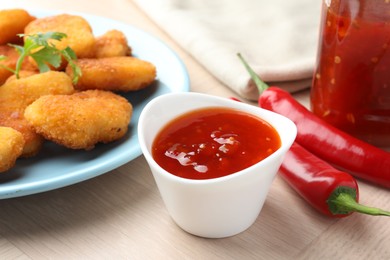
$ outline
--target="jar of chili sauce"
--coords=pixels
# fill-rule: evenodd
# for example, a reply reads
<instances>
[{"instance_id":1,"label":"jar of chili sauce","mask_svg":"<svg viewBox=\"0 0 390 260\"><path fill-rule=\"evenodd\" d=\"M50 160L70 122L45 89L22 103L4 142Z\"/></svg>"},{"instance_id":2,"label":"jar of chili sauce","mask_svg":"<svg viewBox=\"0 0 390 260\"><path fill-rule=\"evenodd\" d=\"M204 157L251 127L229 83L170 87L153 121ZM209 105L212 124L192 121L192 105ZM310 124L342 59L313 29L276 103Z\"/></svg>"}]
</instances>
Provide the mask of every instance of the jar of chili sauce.
<instances>
[{"instance_id":1,"label":"jar of chili sauce","mask_svg":"<svg viewBox=\"0 0 390 260\"><path fill-rule=\"evenodd\" d=\"M390 0L324 0L323 4L320 37L316 68L314 74L311 92L311 108L313 112L335 126L353 135L358 138L378 146L390 146Z\"/></svg>"}]
</instances>

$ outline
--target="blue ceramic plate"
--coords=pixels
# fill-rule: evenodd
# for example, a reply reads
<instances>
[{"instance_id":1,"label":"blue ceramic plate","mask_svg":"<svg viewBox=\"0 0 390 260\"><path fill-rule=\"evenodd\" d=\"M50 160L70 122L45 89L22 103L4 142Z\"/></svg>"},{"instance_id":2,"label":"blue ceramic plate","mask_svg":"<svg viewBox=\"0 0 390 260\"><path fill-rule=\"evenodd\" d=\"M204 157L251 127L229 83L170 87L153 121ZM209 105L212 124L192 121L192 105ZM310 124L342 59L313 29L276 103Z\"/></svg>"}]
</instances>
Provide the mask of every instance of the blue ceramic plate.
<instances>
[{"instance_id":1,"label":"blue ceramic plate","mask_svg":"<svg viewBox=\"0 0 390 260\"><path fill-rule=\"evenodd\" d=\"M23 196L55 189L80 182L110 171L132 160L142 154L138 143L137 126L140 113L144 106L155 97L169 92L189 92L189 78L184 64L176 54L162 42L141 30L120 22L101 17L77 13L72 13L82 16L89 21L96 36L100 35L111 29L117 29L125 33L134 56L151 62L157 67L157 79L155 83L144 90L123 95L132 103L134 109L132 118L127 135L122 140L108 144L98 144L92 151L76 150L70 150L49 142L45 143L42 151L36 157L18 160L15 167L5 173L0 174L0 199ZM62 13L57 11L30 11L34 16L41 17Z\"/></svg>"}]
</instances>

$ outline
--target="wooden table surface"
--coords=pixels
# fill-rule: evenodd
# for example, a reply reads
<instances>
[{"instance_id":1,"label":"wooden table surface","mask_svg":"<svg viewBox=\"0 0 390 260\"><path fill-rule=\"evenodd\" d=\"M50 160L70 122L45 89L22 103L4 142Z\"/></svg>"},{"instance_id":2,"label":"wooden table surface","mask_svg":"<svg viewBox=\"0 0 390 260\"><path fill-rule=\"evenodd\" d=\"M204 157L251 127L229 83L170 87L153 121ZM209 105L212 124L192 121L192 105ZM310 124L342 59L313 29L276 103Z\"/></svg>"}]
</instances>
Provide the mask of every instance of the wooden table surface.
<instances>
[{"instance_id":1,"label":"wooden table surface","mask_svg":"<svg viewBox=\"0 0 390 260\"><path fill-rule=\"evenodd\" d=\"M333 219L322 216L310 207L278 176L272 186L262 211L253 226L241 234L229 238L219 239L205 239L188 234L179 228L171 219L164 206L151 173L143 156L136 159L112 171L92 179L60 189L23 197L0 200L0 259L390 259L390 223L387 217L373 217L360 214L354 214L344 219ZM191 83L191 91L211 94L226 97L234 95L231 91L212 76L155 24L130 0L68 0L64 1L42 0L0 0L1 9L17 7L83 12L110 18L138 27L161 39L176 51L187 67ZM390 191L359 181L361 202L375 206L390 209ZM298 100L307 105L308 99L308 90L295 95Z\"/></svg>"}]
</instances>

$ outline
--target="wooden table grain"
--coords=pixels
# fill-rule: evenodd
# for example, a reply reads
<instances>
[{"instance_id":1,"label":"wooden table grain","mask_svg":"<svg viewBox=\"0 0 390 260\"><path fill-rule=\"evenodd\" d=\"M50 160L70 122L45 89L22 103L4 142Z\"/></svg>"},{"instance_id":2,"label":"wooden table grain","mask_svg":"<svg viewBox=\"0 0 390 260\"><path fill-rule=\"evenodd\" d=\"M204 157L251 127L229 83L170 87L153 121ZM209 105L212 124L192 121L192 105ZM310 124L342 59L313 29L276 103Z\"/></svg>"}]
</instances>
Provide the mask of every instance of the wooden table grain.
<instances>
[{"instance_id":1,"label":"wooden table grain","mask_svg":"<svg viewBox=\"0 0 390 260\"><path fill-rule=\"evenodd\" d=\"M194 236L183 231L171 220L164 206L151 173L143 156L136 159L112 171L92 179L60 189L23 197L0 200L0 259L390 259L390 220L385 217L374 217L357 214L341 219L333 219L322 216L310 207L278 176L272 186L262 211L253 226L244 232L232 237L221 239L207 239ZM229 89L211 75L144 14L131 0L70 0L64 1L42 0L0 0L0 9L19 7L33 9L49 9L82 12L111 18L140 28L159 38L176 51L185 64L189 72L191 84L191 91L211 94L226 97L234 95ZM390 209L390 191L359 181L361 202L375 206ZM308 105L308 90L295 94L296 98L304 104Z\"/></svg>"}]
</instances>

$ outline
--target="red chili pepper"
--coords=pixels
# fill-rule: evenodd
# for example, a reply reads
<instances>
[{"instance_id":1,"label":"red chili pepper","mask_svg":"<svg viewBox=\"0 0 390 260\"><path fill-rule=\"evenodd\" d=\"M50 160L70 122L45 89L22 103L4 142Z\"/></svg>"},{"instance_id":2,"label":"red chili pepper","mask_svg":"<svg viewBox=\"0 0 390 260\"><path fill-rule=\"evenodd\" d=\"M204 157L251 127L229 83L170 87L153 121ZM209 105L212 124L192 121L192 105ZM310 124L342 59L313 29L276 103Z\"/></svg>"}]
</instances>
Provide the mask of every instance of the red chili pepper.
<instances>
[{"instance_id":1,"label":"red chili pepper","mask_svg":"<svg viewBox=\"0 0 390 260\"><path fill-rule=\"evenodd\" d=\"M280 168L280 176L300 195L311 205L316 209L325 215L335 217L346 217L354 212L358 212L370 215L379 215L390 216L390 212L377 208L365 206L358 203L359 199L359 191L357 182L350 174L338 170L334 168L328 163L317 157L308 151L295 141L285 156L284 160ZM241 101L233 96L231 99L237 101Z\"/></svg>"},{"instance_id":2,"label":"red chili pepper","mask_svg":"<svg viewBox=\"0 0 390 260\"><path fill-rule=\"evenodd\" d=\"M351 136L326 122L315 115L297 101L286 91L276 87L269 87L266 83L262 82L253 70L249 66L239 53L238 54L259 90L260 94L258 101L260 107L270 110L285 116L292 120L296 124L298 131L296 141L312 153L336 167L346 171L360 178L385 187L390 189L390 153Z\"/></svg>"},{"instance_id":3,"label":"red chili pepper","mask_svg":"<svg viewBox=\"0 0 390 260\"><path fill-rule=\"evenodd\" d=\"M344 217L349 215L354 212L358 212L371 215L381 215L390 216L390 212L385 211L377 208L369 207L362 205L358 203L359 197L359 193L358 186L354 178L348 173L337 170L329 164L314 155L295 142L287 153L281 166L279 174L288 184L310 204L317 210L326 215L334 217Z\"/></svg>"}]
</instances>

